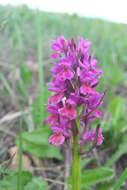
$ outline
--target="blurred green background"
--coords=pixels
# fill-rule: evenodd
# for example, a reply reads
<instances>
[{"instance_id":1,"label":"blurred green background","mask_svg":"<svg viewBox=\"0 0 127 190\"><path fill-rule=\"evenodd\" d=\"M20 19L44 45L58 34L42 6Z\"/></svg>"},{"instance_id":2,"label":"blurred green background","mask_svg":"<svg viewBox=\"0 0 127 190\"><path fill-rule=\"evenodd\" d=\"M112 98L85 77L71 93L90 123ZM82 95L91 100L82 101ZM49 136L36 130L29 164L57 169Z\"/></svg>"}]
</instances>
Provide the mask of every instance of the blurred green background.
<instances>
[{"instance_id":1,"label":"blurred green background","mask_svg":"<svg viewBox=\"0 0 127 190\"><path fill-rule=\"evenodd\" d=\"M51 49L51 42L60 35L64 35L68 39L74 38L76 39L81 36L90 40L92 45L91 50L95 50L95 57L99 60L99 65L103 71L103 76L100 82L99 91L108 90L104 102L104 107L103 111L104 115L101 125L104 132L104 143L87 159L83 163L88 169L100 168L96 173L100 170L100 175L95 175L92 182L84 177L84 181L88 180L88 184L83 186L83 189L96 189L109 190L125 168L127 164L127 119L126 115L127 95L127 26L123 24L119 24L111 23L98 19L81 18L74 14L70 16L66 14L59 14L47 13L35 10L30 10L25 6L14 8L10 6L4 7L0 6L0 138L1 142L0 149L0 163L3 163L8 157L8 149L16 144L22 145L25 152L30 155L33 164L35 158L41 160L39 167L43 165L43 167L48 168L60 167L59 171L54 174L53 168L50 172L44 171L40 173L33 172L33 176L41 176L50 184L42 183L39 178L32 177L28 179L27 183L23 186L24 190L31 188L39 190L44 189L62 189L64 185L62 182L66 180L63 177L67 170L60 170L65 162L66 164L66 148L59 149L49 146L48 142L48 138L50 134L50 130L46 127L45 122L46 113L45 108L50 93L48 91L48 83L51 79L50 70L52 60L50 59ZM12 189L14 190L14 184L9 172L8 180L5 177L0 179L2 190L6 190L8 186L5 181L9 180L12 185ZM20 141L20 134L18 138L18 128L20 118L22 118L22 133L22 141ZM56 185L54 181L59 181L61 185ZM122 188L126 190L127 186L125 184ZM36 184L40 184L40 189L36 186ZM13 173L13 179L17 174ZM32 181L33 186L28 185ZM110 171L111 166L114 169ZM59 172L63 172L60 176ZM35 162L32 167L35 167Z\"/></svg>"}]
</instances>

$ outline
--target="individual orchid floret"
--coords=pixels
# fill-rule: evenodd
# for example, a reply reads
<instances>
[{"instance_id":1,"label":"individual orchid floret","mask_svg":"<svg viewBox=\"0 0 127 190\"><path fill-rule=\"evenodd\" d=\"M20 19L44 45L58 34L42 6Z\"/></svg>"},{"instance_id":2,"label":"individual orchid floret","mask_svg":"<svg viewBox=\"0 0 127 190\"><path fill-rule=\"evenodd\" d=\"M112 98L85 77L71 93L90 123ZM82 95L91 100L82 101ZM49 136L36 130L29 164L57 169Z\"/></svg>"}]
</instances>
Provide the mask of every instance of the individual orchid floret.
<instances>
[{"instance_id":1,"label":"individual orchid floret","mask_svg":"<svg viewBox=\"0 0 127 190\"><path fill-rule=\"evenodd\" d=\"M67 61L64 61L64 62L57 64L56 65L56 66L51 69L51 73L55 75L58 79L63 80L63 81L67 79L72 79L74 76L73 70L71 68L71 63Z\"/></svg>"},{"instance_id":2,"label":"individual orchid floret","mask_svg":"<svg viewBox=\"0 0 127 190\"><path fill-rule=\"evenodd\" d=\"M66 53L67 52L68 42L64 37L65 36L59 36L57 40L52 43L52 49L55 50L55 53L54 53L50 56L55 59L59 57L61 57L62 52L63 53Z\"/></svg>"},{"instance_id":3,"label":"individual orchid floret","mask_svg":"<svg viewBox=\"0 0 127 190\"><path fill-rule=\"evenodd\" d=\"M59 104L57 103L61 102L62 99L64 95L63 93L57 93L52 96L50 96L49 100L49 104Z\"/></svg>"},{"instance_id":4,"label":"individual orchid floret","mask_svg":"<svg viewBox=\"0 0 127 190\"><path fill-rule=\"evenodd\" d=\"M82 139L85 141L82 141L82 142L86 141L85 142L85 143L94 142L96 137L97 139L96 138L97 142L97 145L101 145L103 142L104 137L103 137L102 133L102 129L103 128L99 127L97 132L97 134L95 129L90 132L89 128L86 129L85 134L84 132ZM81 139L80 141L81 143Z\"/></svg>"},{"instance_id":5,"label":"individual orchid floret","mask_svg":"<svg viewBox=\"0 0 127 190\"><path fill-rule=\"evenodd\" d=\"M46 123L50 125L54 125L58 123L58 114L51 114L53 115L49 115L46 120Z\"/></svg>"},{"instance_id":6,"label":"individual orchid floret","mask_svg":"<svg viewBox=\"0 0 127 190\"><path fill-rule=\"evenodd\" d=\"M101 145L103 142L104 138L102 132L102 128L99 128L98 131L97 141L97 145Z\"/></svg>"},{"instance_id":7,"label":"individual orchid floret","mask_svg":"<svg viewBox=\"0 0 127 190\"><path fill-rule=\"evenodd\" d=\"M59 109L60 110L58 110L60 115L67 118L71 120L74 120L75 119L77 115L75 107L75 103L70 99L69 98L66 102L64 107Z\"/></svg>"},{"instance_id":8,"label":"individual orchid floret","mask_svg":"<svg viewBox=\"0 0 127 190\"><path fill-rule=\"evenodd\" d=\"M57 146L58 147L62 145L64 143L65 139L64 135L61 133L54 133L54 134L50 136L49 141L50 144L53 144Z\"/></svg>"},{"instance_id":9,"label":"individual orchid floret","mask_svg":"<svg viewBox=\"0 0 127 190\"><path fill-rule=\"evenodd\" d=\"M51 114L46 118L46 123L49 124L53 134L50 136L49 141L50 144L54 144L59 147L66 143L72 147L74 137L77 137L81 153L85 143L92 143L92 147L102 144L104 139L100 125L97 131L95 126L93 130L92 124L95 120L99 122L99 119L101 119L103 114L102 113L101 108L103 104L103 100L105 93L99 93L96 88L98 85L102 74L102 70L97 67L98 63L94 57L94 53L90 53L90 44L89 40L84 40L83 38L79 37L77 45L73 38L69 41L64 38L66 37L60 36L57 40L53 42L52 47L53 51L54 51L51 57L53 58L53 66L51 69L51 75L53 76L53 80L49 84L49 90L54 93L49 99L47 107L47 111Z\"/></svg>"}]
</instances>

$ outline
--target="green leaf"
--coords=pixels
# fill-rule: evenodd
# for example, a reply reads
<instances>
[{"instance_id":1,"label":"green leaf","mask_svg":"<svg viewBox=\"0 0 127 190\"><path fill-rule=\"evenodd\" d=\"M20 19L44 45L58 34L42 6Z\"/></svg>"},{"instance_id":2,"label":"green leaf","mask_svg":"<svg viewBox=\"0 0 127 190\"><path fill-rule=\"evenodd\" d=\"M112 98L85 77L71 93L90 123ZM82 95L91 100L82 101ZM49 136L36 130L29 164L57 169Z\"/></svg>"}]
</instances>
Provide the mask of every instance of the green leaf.
<instances>
[{"instance_id":1,"label":"green leaf","mask_svg":"<svg viewBox=\"0 0 127 190\"><path fill-rule=\"evenodd\" d=\"M27 87L30 83L32 74L31 73L31 72L25 64L21 64L20 69L20 75L25 87Z\"/></svg>"},{"instance_id":2,"label":"green leaf","mask_svg":"<svg viewBox=\"0 0 127 190\"><path fill-rule=\"evenodd\" d=\"M18 93L20 96L21 98L22 96L23 100L26 100L26 94L24 86L18 81L16 81L16 89Z\"/></svg>"},{"instance_id":3,"label":"green leaf","mask_svg":"<svg viewBox=\"0 0 127 190\"><path fill-rule=\"evenodd\" d=\"M11 173L7 176L4 177L3 180L0 181L0 190L17 190L17 184L18 174L17 172L15 173ZM30 181L32 180L32 174L29 172L22 172L22 189L24 190L25 185Z\"/></svg>"},{"instance_id":4,"label":"green leaf","mask_svg":"<svg viewBox=\"0 0 127 190\"><path fill-rule=\"evenodd\" d=\"M60 149L59 149L52 145L39 145L27 142L25 142L24 146L24 150L27 151L35 156L42 158L55 158L61 160L62 160L62 155L61 157Z\"/></svg>"},{"instance_id":5,"label":"green leaf","mask_svg":"<svg viewBox=\"0 0 127 190\"><path fill-rule=\"evenodd\" d=\"M117 121L119 118L124 117L125 113L125 103L123 98L121 97L117 97L117 96L113 98L112 99L112 100L110 104L109 105L109 110L112 116L112 119Z\"/></svg>"},{"instance_id":6,"label":"green leaf","mask_svg":"<svg viewBox=\"0 0 127 190\"><path fill-rule=\"evenodd\" d=\"M127 167L122 174L119 179L118 178L114 186L113 190L119 190L121 186L125 181L127 177Z\"/></svg>"},{"instance_id":7,"label":"green leaf","mask_svg":"<svg viewBox=\"0 0 127 190\"><path fill-rule=\"evenodd\" d=\"M35 130L31 132L27 132L23 133L23 138L25 141L29 141L31 143L41 145L47 145L48 141L51 131L48 126L44 126L46 127L42 127L39 129Z\"/></svg>"},{"instance_id":8,"label":"green leaf","mask_svg":"<svg viewBox=\"0 0 127 190\"><path fill-rule=\"evenodd\" d=\"M83 177L82 178L82 184L86 186L97 184L97 183L109 180L113 178L115 174L114 172L115 171L109 168L102 167L100 168L90 170L86 170L84 173Z\"/></svg>"},{"instance_id":9,"label":"green leaf","mask_svg":"<svg viewBox=\"0 0 127 190\"><path fill-rule=\"evenodd\" d=\"M109 168L103 167L99 167L101 168L86 170L85 169L84 174L82 174L82 187L85 188L89 186L91 186L101 182L108 181L112 179L115 175L114 170ZM69 178L68 181L69 185L71 182L71 178Z\"/></svg>"},{"instance_id":10,"label":"green leaf","mask_svg":"<svg viewBox=\"0 0 127 190\"><path fill-rule=\"evenodd\" d=\"M90 164L91 161L93 161L93 158L91 157L87 158L82 160L82 168L86 167L89 163Z\"/></svg>"},{"instance_id":11,"label":"green leaf","mask_svg":"<svg viewBox=\"0 0 127 190\"><path fill-rule=\"evenodd\" d=\"M51 94L48 89L47 87L43 88L44 92L44 93L37 97L34 101L32 105L32 118L35 125L35 126L39 127L37 126L42 126L42 125L44 121L44 120L48 114L46 111L46 105L48 101L49 95ZM43 96L45 97L42 97Z\"/></svg>"},{"instance_id":12,"label":"green leaf","mask_svg":"<svg viewBox=\"0 0 127 190\"><path fill-rule=\"evenodd\" d=\"M102 184L100 184L97 186L97 190L112 190L112 189L114 182L106 182Z\"/></svg>"},{"instance_id":13,"label":"green leaf","mask_svg":"<svg viewBox=\"0 0 127 190\"><path fill-rule=\"evenodd\" d=\"M47 183L42 181L40 178L32 178L32 182L31 180L25 187L24 190L45 190L47 186Z\"/></svg>"},{"instance_id":14,"label":"green leaf","mask_svg":"<svg viewBox=\"0 0 127 190\"><path fill-rule=\"evenodd\" d=\"M113 165L113 163L117 161L123 154L127 153L127 142L124 142L120 144L117 151L108 159L105 165L107 167L109 167Z\"/></svg>"},{"instance_id":15,"label":"green leaf","mask_svg":"<svg viewBox=\"0 0 127 190\"><path fill-rule=\"evenodd\" d=\"M44 121L45 116L44 115L44 107L43 103L42 98L41 96L38 96L35 100L32 105L32 118L34 123L36 127L41 127Z\"/></svg>"},{"instance_id":16,"label":"green leaf","mask_svg":"<svg viewBox=\"0 0 127 190\"><path fill-rule=\"evenodd\" d=\"M41 128L31 132L25 132L23 135L23 144L24 150L29 152L34 155L38 157L45 158L56 158L60 160L62 159L61 152L60 154L60 149L52 145L49 145L49 144L48 140L51 132L48 127L43 127Z\"/></svg>"},{"instance_id":17,"label":"green leaf","mask_svg":"<svg viewBox=\"0 0 127 190\"><path fill-rule=\"evenodd\" d=\"M80 190L93 190L89 187L82 187L82 189ZM72 190L71 184L70 186L69 184L67 190Z\"/></svg>"},{"instance_id":18,"label":"green leaf","mask_svg":"<svg viewBox=\"0 0 127 190\"><path fill-rule=\"evenodd\" d=\"M107 86L107 84L113 87L119 84L120 82L123 78L123 72L122 68L117 66L118 65L112 64L107 64L107 60L105 59L103 64L104 68L103 69L104 73L104 77L103 75L106 84ZM112 74L111 72L112 70Z\"/></svg>"},{"instance_id":19,"label":"green leaf","mask_svg":"<svg viewBox=\"0 0 127 190\"><path fill-rule=\"evenodd\" d=\"M36 177L32 178L32 174L29 172L23 171L22 174L22 190L45 190L47 186L47 183L42 181L41 179ZM1 180L0 181L0 190L17 190L17 184L18 176L18 172L10 172L8 175L4 176L5 177Z\"/></svg>"},{"instance_id":20,"label":"green leaf","mask_svg":"<svg viewBox=\"0 0 127 190\"><path fill-rule=\"evenodd\" d=\"M4 178L4 176L8 175L9 174L9 170L7 168L3 168L0 164L0 180Z\"/></svg>"}]
</instances>

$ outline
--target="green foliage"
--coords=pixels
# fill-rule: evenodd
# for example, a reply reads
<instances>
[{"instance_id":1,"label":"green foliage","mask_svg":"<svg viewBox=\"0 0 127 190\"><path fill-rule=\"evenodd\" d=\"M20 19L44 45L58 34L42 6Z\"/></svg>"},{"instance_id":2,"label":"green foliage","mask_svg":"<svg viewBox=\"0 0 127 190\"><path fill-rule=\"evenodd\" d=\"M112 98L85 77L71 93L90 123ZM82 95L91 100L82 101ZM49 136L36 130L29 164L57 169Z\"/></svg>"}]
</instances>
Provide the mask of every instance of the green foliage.
<instances>
[{"instance_id":1,"label":"green foliage","mask_svg":"<svg viewBox=\"0 0 127 190\"><path fill-rule=\"evenodd\" d=\"M21 99L25 101L24 102L26 101L27 97L26 92L24 86L21 82L22 81L18 81L17 79L16 84L16 90L20 96Z\"/></svg>"},{"instance_id":2,"label":"green foliage","mask_svg":"<svg viewBox=\"0 0 127 190\"><path fill-rule=\"evenodd\" d=\"M123 118L125 115L125 102L123 98L119 96L116 96L112 98L112 100L109 105L109 110L111 114L113 122L114 123L118 121L118 119Z\"/></svg>"},{"instance_id":3,"label":"green foliage","mask_svg":"<svg viewBox=\"0 0 127 190\"><path fill-rule=\"evenodd\" d=\"M125 116L125 101L123 97L117 96L113 96L111 100L112 100L109 104L110 122L109 120L109 124L110 126L109 130L111 130L111 128L112 128L114 136L115 137L117 138L119 136L127 130L127 124Z\"/></svg>"},{"instance_id":4,"label":"green foliage","mask_svg":"<svg viewBox=\"0 0 127 190\"><path fill-rule=\"evenodd\" d=\"M115 153L109 158L105 164L105 166L109 167L113 165L111 164L114 164L122 155L127 153L127 142L126 141L122 143L121 143Z\"/></svg>"},{"instance_id":5,"label":"green foliage","mask_svg":"<svg viewBox=\"0 0 127 190\"><path fill-rule=\"evenodd\" d=\"M24 190L36 190L34 189L39 190L46 190L47 184L40 179L41 178L34 178L36 177L32 178L32 180L25 186Z\"/></svg>"},{"instance_id":6,"label":"green foliage","mask_svg":"<svg viewBox=\"0 0 127 190\"><path fill-rule=\"evenodd\" d=\"M85 170L83 176L82 180L82 184L88 186L96 184L100 182L111 180L114 176L115 175L114 170L113 170L109 168L102 168L104 167L90 170Z\"/></svg>"},{"instance_id":7,"label":"green foliage","mask_svg":"<svg viewBox=\"0 0 127 190\"><path fill-rule=\"evenodd\" d=\"M25 88L29 86L31 79L32 73L31 72L25 64L21 64L20 69L20 75L23 82Z\"/></svg>"},{"instance_id":8,"label":"green foliage","mask_svg":"<svg viewBox=\"0 0 127 190\"><path fill-rule=\"evenodd\" d=\"M22 174L22 182L21 186L22 190L45 190L47 185L47 184L40 179L41 178L35 178L31 176L33 175L29 172L23 171ZM17 190L17 185L16 185L18 181L18 173L16 172L10 172L8 175L3 178L3 180L0 180L0 190Z\"/></svg>"},{"instance_id":9,"label":"green foliage","mask_svg":"<svg viewBox=\"0 0 127 190\"><path fill-rule=\"evenodd\" d=\"M114 184L114 182L105 182L101 184L100 183L97 187L97 190L112 190L112 188Z\"/></svg>"},{"instance_id":10,"label":"green foliage","mask_svg":"<svg viewBox=\"0 0 127 190\"><path fill-rule=\"evenodd\" d=\"M42 105L42 101L41 96L38 96L34 101L32 105L32 117L35 127L37 128L42 126L44 121L44 113L42 107L44 107L44 105Z\"/></svg>"},{"instance_id":11,"label":"green foliage","mask_svg":"<svg viewBox=\"0 0 127 190\"><path fill-rule=\"evenodd\" d=\"M42 26L40 22L41 18L40 16L40 12L38 10L36 16L37 22L36 20L37 24L36 22L37 26L37 46L38 62L38 71L39 75L38 73L39 81L39 93L40 93L39 97L40 101L39 99L41 107L42 118L43 122L45 117L44 116L45 111L44 102L44 87L45 83L44 85L43 69L43 65L42 52L42 37L41 28Z\"/></svg>"},{"instance_id":12,"label":"green foliage","mask_svg":"<svg viewBox=\"0 0 127 190\"><path fill-rule=\"evenodd\" d=\"M17 190L17 184L16 186L18 178L18 173L15 173L11 172L11 173L3 178L4 179L0 181L0 186L1 190ZM28 172L22 172L22 189L24 189L28 182L32 180L32 174Z\"/></svg>"},{"instance_id":13,"label":"green foliage","mask_svg":"<svg viewBox=\"0 0 127 190\"><path fill-rule=\"evenodd\" d=\"M82 168L84 168L93 161L93 158L91 157L87 158L86 158L82 160Z\"/></svg>"},{"instance_id":14,"label":"green foliage","mask_svg":"<svg viewBox=\"0 0 127 190\"><path fill-rule=\"evenodd\" d=\"M104 72L103 81L104 79L104 84L110 88L111 87L113 88L121 82L123 78L123 72L121 66L119 69L119 66L112 63L108 63L104 61L103 66L104 66L103 70Z\"/></svg>"},{"instance_id":15,"label":"green foliage","mask_svg":"<svg viewBox=\"0 0 127 190\"><path fill-rule=\"evenodd\" d=\"M17 186L17 190L22 190L22 157L23 153L22 144L22 118L20 119L19 128L19 151L18 166L18 177Z\"/></svg>"},{"instance_id":16,"label":"green foliage","mask_svg":"<svg viewBox=\"0 0 127 190\"><path fill-rule=\"evenodd\" d=\"M125 110L126 104L125 99L121 96L117 96L112 94L114 93L109 93L108 95L109 101L109 105L107 107L108 117L108 121L107 119L103 119L103 122L102 120L101 125L103 129L105 138L104 142L105 146L110 146L111 143L113 149L118 147L121 142L122 140L123 142L123 137L127 134L125 133L127 130L127 125L126 114Z\"/></svg>"},{"instance_id":17,"label":"green foliage","mask_svg":"<svg viewBox=\"0 0 127 190\"><path fill-rule=\"evenodd\" d=\"M9 170L7 168L3 168L0 164L0 180L2 180L4 176L8 175L9 174Z\"/></svg>"},{"instance_id":18,"label":"green foliage","mask_svg":"<svg viewBox=\"0 0 127 190\"><path fill-rule=\"evenodd\" d=\"M114 170L107 167L100 167L102 168L93 169L85 170L83 174L82 175L82 187L86 187L94 185L98 183L106 181L110 181L115 175ZM71 182L71 178L69 178L68 181L69 185Z\"/></svg>"},{"instance_id":19,"label":"green foliage","mask_svg":"<svg viewBox=\"0 0 127 190\"><path fill-rule=\"evenodd\" d=\"M48 141L50 133L50 129L47 127L42 127L39 129L35 130L31 132L27 132L23 134L23 140L24 150L27 151L32 154L38 157L45 158L56 158L61 160L62 158L60 151L60 149L59 149L54 146L49 145Z\"/></svg>"},{"instance_id":20,"label":"green foliage","mask_svg":"<svg viewBox=\"0 0 127 190\"><path fill-rule=\"evenodd\" d=\"M44 102L45 104L42 104L42 100L40 96L37 97L34 101L32 105L32 117L35 127L39 127L39 126L41 127L42 126L45 119L47 115L45 108L46 108L46 103L47 104L50 93L46 87L44 88L43 99L44 97Z\"/></svg>"},{"instance_id":21,"label":"green foliage","mask_svg":"<svg viewBox=\"0 0 127 190\"><path fill-rule=\"evenodd\" d=\"M127 168L126 168L120 177L116 182L113 188L113 190L120 190L121 185L124 183L127 178Z\"/></svg>"}]
</instances>

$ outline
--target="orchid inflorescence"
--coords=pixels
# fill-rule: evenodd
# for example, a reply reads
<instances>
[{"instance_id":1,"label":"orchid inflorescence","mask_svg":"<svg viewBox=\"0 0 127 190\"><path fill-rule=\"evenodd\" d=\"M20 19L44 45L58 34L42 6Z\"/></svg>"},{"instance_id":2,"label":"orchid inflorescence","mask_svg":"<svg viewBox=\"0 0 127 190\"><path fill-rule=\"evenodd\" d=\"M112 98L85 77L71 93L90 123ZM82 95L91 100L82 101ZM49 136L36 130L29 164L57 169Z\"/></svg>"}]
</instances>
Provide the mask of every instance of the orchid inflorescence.
<instances>
[{"instance_id":1,"label":"orchid inflorescence","mask_svg":"<svg viewBox=\"0 0 127 190\"><path fill-rule=\"evenodd\" d=\"M90 42L79 37L77 46L73 38L68 42L63 36L59 36L57 40L52 43L52 48L55 52L51 56L54 60L53 65L54 65L51 69L51 73L53 76L53 80L49 83L50 87L49 90L56 94L50 96L47 107L47 111L51 114L46 119L47 124L49 124L53 134L50 136L49 141L50 144L54 144L59 147L65 143L65 142L71 146L73 143L73 136L78 136L78 143L80 147L82 147L90 142L92 143L92 147L102 144L103 140L102 130L99 124L93 130L91 125L94 120L102 118L102 111L99 110L102 105L105 92L101 93L97 92L96 87L102 74L102 70L97 68L96 69L97 61L94 57L94 53L90 53Z\"/></svg>"}]
</instances>

